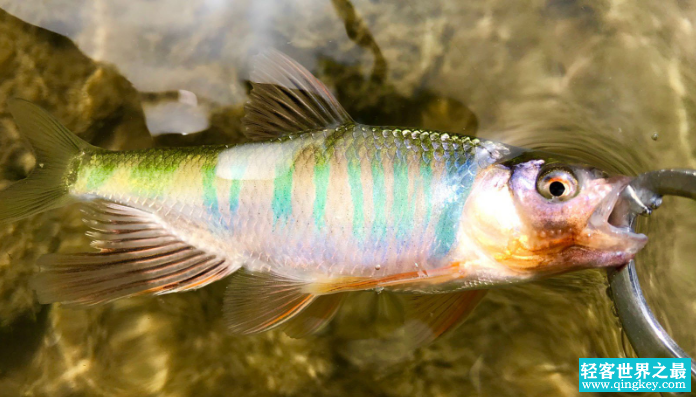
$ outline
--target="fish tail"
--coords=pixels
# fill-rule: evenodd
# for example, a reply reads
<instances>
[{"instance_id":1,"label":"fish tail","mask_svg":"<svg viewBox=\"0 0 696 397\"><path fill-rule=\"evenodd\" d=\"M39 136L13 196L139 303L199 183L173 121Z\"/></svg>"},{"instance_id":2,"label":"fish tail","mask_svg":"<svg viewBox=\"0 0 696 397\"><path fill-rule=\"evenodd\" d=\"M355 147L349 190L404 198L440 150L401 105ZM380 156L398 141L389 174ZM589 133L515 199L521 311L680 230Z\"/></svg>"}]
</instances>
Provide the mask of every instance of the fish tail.
<instances>
[{"instance_id":1,"label":"fish tail","mask_svg":"<svg viewBox=\"0 0 696 397\"><path fill-rule=\"evenodd\" d=\"M22 134L28 138L34 150L36 158L36 166L28 177L15 183L5 190L0 191L0 222L10 222L66 205L72 201L69 191L70 181L74 170L71 164L75 158L81 154L94 148L71 132L43 109L25 100L19 99L9 99L8 106Z\"/></svg>"}]
</instances>

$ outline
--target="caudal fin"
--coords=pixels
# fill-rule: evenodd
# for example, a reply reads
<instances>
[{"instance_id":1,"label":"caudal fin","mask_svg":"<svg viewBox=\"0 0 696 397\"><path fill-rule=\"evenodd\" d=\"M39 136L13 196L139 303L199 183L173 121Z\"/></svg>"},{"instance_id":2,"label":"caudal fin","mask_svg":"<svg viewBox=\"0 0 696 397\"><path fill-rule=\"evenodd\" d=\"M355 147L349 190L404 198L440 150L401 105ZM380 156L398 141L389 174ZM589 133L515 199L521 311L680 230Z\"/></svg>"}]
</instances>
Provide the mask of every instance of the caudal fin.
<instances>
[{"instance_id":1,"label":"caudal fin","mask_svg":"<svg viewBox=\"0 0 696 397\"><path fill-rule=\"evenodd\" d=\"M93 147L86 142L77 137L43 109L25 100L19 99L9 99L8 106L22 134L27 137L33 147L36 158L36 165L33 171L27 178L15 183L5 190L0 191L0 222L8 222L17 220L51 209L65 205L70 202L69 191L69 164L76 156Z\"/></svg>"}]
</instances>

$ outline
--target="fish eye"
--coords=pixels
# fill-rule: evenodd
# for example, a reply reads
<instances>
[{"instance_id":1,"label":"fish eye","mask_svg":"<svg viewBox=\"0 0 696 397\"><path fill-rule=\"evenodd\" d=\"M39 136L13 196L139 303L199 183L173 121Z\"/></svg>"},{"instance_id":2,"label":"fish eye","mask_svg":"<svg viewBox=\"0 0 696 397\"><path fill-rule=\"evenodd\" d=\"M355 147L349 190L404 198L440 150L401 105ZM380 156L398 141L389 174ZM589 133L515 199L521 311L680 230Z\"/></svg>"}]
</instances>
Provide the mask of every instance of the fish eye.
<instances>
[{"instance_id":1,"label":"fish eye","mask_svg":"<svg viewBox=\"0 0 696 397\"><path fill-rule=\"evenodd\" d=\"M576 178L572 172L568 169L562 168L554 168L552 169L540 172L536 186L538 193L547 199L554 201L564 201L573 197L577 194L578 188L578 183Z\"/></svg>"}]
</instances>

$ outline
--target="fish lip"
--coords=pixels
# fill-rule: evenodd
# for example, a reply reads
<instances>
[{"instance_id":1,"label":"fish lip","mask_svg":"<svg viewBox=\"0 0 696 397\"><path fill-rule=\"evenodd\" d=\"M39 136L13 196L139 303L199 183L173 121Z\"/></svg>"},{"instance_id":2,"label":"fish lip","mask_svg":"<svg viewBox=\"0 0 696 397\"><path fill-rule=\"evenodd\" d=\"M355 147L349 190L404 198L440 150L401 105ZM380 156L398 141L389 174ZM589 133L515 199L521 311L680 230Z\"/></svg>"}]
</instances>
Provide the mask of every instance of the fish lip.
<instances>
[{"instance_id":1,"label":"fish lip","mask_svg":"<svg viewBox=\"0 0 696 397\"><path fill-rule=\"evenodd\" d=\"M606 184L612 186L612 190L605 195L605 196L595 208L591 217L597 221L608 222L609 218L620 198L622 192L631 181L628 177L619 176L617 177L613 177L606 179Z\"/></svg>"},{"instance_id":2,"label":"fish lip","mask_svg":"<svg viewBox=\"0 0 696 397\"><path fill-rule=\"evenodd\" d=\"M612 241L612 248L618 250L623 251L629 254L634 254L642 248L647 242L647 237L643 234L634 232L629 226L619 226L612 224L609 217L623 220L627 214L623 206L621 208L622 213L618 214L614 213L621 198L621 194L625 188L629 185L632 179L624 176L616 176L606 179L606 184L611 185L612 189L605 196L595 208L588 222L587 228L590 235L594 232L600 232Z\"/></svg>"}]
</instances>

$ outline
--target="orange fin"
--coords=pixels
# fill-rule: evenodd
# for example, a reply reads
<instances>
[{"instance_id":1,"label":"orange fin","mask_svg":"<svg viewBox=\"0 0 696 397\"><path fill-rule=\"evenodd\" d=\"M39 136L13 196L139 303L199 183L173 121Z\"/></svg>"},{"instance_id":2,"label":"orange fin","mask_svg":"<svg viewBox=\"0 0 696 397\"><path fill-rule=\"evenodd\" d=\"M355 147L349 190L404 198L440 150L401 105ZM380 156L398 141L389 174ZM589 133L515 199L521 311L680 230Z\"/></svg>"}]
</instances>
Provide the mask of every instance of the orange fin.
<instances>
[{"instance_id":1,"label":"orange fin","mask_svg":"<svg viewBox=\"0 0 696 397\"><path fill-rule=\"evenodd\" d=\"M404 327L412 347L419 347L429 344L449 330L455 328L467 317L486 294L487 290L472 290L445 294L411 295L404 297L405 316L406 320Z\"/></svg>"},{"instance_id":2,"label":"orange fin","mask_svg":"<svg viewBox=\"0 0 696 397\"><path fill-rule=\"evenodd\" d=\"M96 253L70 254L53 254L42 257L39 262L41 272L34 277L32 284L41 303L61 302L69 304L89 305L111 301L123 297L144 294L162 294L199 288L228 275L233 269L225 259L198 249L189 245L170 233L165 225L153 214L113 202L97 201L85 213L88 217L85 221L92 230L87 234L93 238L93 246L101 250Z\"/></svg>"},{"instance_id":3,"label":"orange fin","mask_svg":"<svg viewBox=\"0 0 696 397\"><path fill-rule=\"evenodd\" d=\"M283 331L289 336L293 338L303 338L314 334L321 330L334 317L343 301L345 294L333 294L331 295L324 295L317 298L296 316L286 322L283 327Z\"/></svg>"},{"instance_id":4,"label":"orange fin","mask_svg":"<svg viewBox=\"0 0 696 397\"><path fill-rule=\"evenodd\" d=\"M243 122L248 137L257 140L276 137L289 133L335 127L353 121L348 114L330 92L325 85L299 64L287 56L277 51L266 51L254 58L255 68L252 72L251 79L253 88L250 94L250 101L246 104Z\"/></svg>"},{"instance_id":5,"label":"orange fin","mask_svg":"<svg viewBox=\"0 0 696 397\"><path fill-rule=\"evenodd\" d=\"M315 300L315 295L305 292L309 283L286 276L273 273L265 273L249 272L241 270L233 275L225 296L224 311L225 318L231 332L238 334L251 334L266 331L283 324L298 314Z\"/></svg>"}]
</instances>

